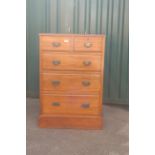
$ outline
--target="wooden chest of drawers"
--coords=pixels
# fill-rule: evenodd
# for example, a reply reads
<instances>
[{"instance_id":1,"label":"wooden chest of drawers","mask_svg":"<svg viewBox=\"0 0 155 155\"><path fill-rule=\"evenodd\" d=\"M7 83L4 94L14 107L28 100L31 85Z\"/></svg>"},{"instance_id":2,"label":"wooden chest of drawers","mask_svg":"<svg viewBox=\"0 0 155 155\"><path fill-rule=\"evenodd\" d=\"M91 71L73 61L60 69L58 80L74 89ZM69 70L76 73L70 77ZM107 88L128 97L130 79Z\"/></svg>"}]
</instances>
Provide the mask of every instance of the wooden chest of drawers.
<instances>
[{"instance_id":1,"label":"wooden chest of drawers","mask_svg":"<svg viewBox=\"0 0 155 155\"><path fill-rule=\"evenodd\" d=\"M72 128L95 129L99 129L103 127L102 113L103 79L104 59L105 37L104 35L92 35L64 34L40 34L40 107L39 126L44 128L48 127L55 128Z\"/></svg>"}]
</instances>

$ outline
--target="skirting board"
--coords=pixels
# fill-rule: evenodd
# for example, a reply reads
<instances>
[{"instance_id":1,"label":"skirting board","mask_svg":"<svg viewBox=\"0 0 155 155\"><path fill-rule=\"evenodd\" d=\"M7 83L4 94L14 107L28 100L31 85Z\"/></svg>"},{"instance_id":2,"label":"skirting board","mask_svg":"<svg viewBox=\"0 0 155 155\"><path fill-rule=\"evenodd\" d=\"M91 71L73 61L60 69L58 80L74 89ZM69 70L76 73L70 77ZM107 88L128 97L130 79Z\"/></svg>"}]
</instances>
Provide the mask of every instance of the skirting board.
<instances>
[{"instance_id":1,"label":"skirting board","mask_svg":"<svg viewBox=\"0 0 155 155\"><path fill-rule=\"evenodd\" d=\"M83 117L79 116L71 116L73 117L67 116L55 116L47 115L43 114L45 115L40 115L39 120L39 127L44 128L69 128L86 129L102 129L103 127L103 120L102 116L89 116L91 117L87 116Z\"/></svg>"}]
</instances>

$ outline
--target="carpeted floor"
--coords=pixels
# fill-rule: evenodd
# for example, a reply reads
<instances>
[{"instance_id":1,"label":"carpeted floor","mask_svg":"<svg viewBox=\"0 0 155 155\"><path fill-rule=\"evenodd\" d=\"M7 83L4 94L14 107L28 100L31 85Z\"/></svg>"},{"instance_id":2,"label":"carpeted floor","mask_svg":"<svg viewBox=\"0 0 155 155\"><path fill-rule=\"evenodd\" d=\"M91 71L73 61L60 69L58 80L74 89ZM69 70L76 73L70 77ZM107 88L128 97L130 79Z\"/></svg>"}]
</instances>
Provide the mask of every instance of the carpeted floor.
<instances>
[{"instance_id":1,"label":"carpeted floor","mask_svg":"<svg viewBox=\"0 0 155 155\"><path fill-rule=\"evenodd\" d=\"M103 130L83 130L61 129L42 129L38 128L37 124L39 112L39 99L33 99L27 98L27 155L129 155L128 131L129 125L128 117L129 113L127 107L120 106L116 106L104 105L104 126L105 126Z\"/></svg>"}]
</instances>

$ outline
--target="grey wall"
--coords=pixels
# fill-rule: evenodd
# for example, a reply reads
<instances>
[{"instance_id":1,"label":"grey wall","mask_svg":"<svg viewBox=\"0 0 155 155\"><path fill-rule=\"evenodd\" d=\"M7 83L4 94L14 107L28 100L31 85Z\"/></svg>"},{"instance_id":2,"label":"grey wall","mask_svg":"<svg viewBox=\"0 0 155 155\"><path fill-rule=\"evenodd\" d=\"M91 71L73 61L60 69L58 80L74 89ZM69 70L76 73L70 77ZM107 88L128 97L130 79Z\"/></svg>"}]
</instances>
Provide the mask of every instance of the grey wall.
<instances>
[{"instance_id":1,"label":"grey wall","mask_svg":"<svg viewBox=\"0 0 155 155\"><path fill-rule=\"evenodd\" d=\"M71 33L84 33L93 34L91 33L100 34L106 34L106 43L105 62L104 97L104 101L109 103L124 104L128 104L129 81L128 77L129 73L128 74L129 69L128 65L129 61L129 33L128 35L129 30L128 23L129 4L128 0L27 0L27 69L27 96L35 97L39 97L39 58L38 39L38 35L40 32L61 33L68 33L68 29L67 26L69 25L71 29Z\"/></svg>"}]
</instances>

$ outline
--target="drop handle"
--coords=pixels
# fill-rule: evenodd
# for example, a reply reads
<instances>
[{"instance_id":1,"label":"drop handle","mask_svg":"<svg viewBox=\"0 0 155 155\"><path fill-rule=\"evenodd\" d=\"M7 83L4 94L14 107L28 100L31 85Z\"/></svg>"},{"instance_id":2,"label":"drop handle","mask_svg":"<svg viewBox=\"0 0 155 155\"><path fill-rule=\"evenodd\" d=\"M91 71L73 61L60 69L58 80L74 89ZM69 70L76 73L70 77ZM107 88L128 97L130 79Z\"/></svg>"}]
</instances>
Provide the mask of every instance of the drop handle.
<instances>
[{"instance_id":1,"label":"drop handle","mask_svg":"<svg viewBox=\"0 0 155 155\"><path fill-rule=\"evenodd\" d=\"M61 45L61 43L59 42L52 42L52 45L55 47L60 47Z\"/></svg>"},{"instance_id":2,"label":"drop handle","mask_svg":"<svg viewBox=\"0 0 155 155\"><path fill-rule=\"evenodd\" d=\"M52 102L51 105L54 106L60 106L60 103L58 102Z\"/></svg>"},{"instance_id":3,"label":"drop handle","mask_svg":"<svg viewBox=\"0 0 155 155\"><path fill-rule=\"evenodd\" d=\"M90 42L85 42L84 45L84 47L88 48L92 47L93 44Z\"/></svg>"},{"instance_id":4,"label":"drop handle","mask_svg":"<svg viewBox=\"0 0 155 155\"><path fill-rule=\"evenodd\" d=\"M60 84L60 81L58 80L52 80L52 84L55 86L56 86Z\"/></svg>"},{"instance_id":5,"label":"drop handle","mask_svg":"<svg viewBox=\"0 0 155 155\"><path fill-rule=\"evenodd\" d=\"M91 65L91 61L83 61L83 63L86 67L87 66Z\"/></svg>"},{"instance_id":6,"label":"drop handle","mask_svg":"<svg viewBox=\"0 0 155 155\"><path fill-rule=\"evenodd\" d=\"M54 65L58 65L61 64L61 61L57 60L53 60L52 62Z\"/></svg>"},{"instance_id":7,"label":"drop handle","mask_svg":"<svg viewBox=\"0 0 155 155\"><path fill-rule=\"evenodd\" d=\"M82 81L83 86L89 86L90 85L90 81Z\"/></svg>"},{"instance_id":8,"label":"drop handle","mask_svg":"<svg viewBox=\"0 0 155 155\"><path fill-rule=\"evenodd\" d=\"M86 109L90 107L90 103L83 103L82 105L81 103L81 108Z\"/></svg>"}]
</instances>

